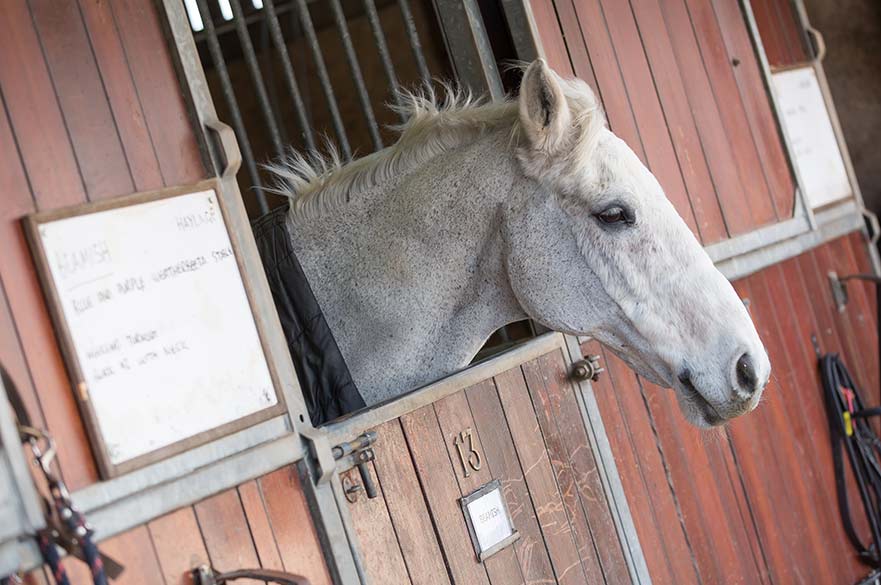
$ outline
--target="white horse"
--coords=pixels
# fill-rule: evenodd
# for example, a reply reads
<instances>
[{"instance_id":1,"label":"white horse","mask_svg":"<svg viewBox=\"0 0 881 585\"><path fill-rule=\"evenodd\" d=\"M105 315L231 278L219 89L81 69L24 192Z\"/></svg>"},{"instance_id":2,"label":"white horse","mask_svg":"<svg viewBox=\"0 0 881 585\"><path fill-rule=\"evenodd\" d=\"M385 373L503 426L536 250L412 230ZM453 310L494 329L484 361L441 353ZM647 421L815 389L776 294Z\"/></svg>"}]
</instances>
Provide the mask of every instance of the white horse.
<instances>
[{"instance_id":1,"label":"white horse","mask_svg":"<svg viewBox=\"0 0 881 585\"><path fill-rule=\"evenodd\" d=\"M281 180L279 189L292 197L287 223L296 253L357 386L369 406L464 368L494 330L527 317L560 332L593 336L626 361L636 372L657 384L675 389L684 416L696 426L714 426L754 408L770 375L770 362L746 308L665 196L661 186L632 150L609 130L592 90L580 80L563 80L540 59L526 68L517 101L479 105L463 94L449 91L444 105L438 105L433 93L406 96L407 122L396 145L342 166L337 157L295 156L273 168Z\"/></svg>"}]
</instances>

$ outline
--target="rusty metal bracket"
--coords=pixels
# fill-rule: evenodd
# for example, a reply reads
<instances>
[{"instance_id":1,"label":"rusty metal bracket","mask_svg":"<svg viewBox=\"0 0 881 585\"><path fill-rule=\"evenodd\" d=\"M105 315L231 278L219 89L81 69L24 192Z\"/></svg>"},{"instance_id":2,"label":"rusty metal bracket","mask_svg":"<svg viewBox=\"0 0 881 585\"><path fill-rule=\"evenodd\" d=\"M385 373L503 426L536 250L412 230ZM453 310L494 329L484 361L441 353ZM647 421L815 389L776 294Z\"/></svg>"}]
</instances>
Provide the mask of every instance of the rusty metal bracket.
<instances>
[{"instance_id":1,"label":"rusty metal bracket","mask_svg":"<svg viewBox=\"0 0 881 585\"><path fill-rule=\"evenodd\" d=\"M216 119L210 119L205 121L204 126L215 135L221 151L224 160L222 161L223 167L220 171L221 178L234 177L241 165L242 159L234 131L230 126Z\"/></svg>"},{"instance_id":2,"label":"rusty metal bracket","mask_svg":"<svg viewBox=\"0 0 881 585\"><path fill-rule=\"evenodd\" d=\"M821 64L825 58L827 50L825 40L821 32L812 26L808 24L804 28L809 38L815 63Z\"/></svg>"},{"instance_id":3,"label":"rusty metal bracket","mask_svg":"<svg viewBox=\"0 0 881 585\"><path fill-rule=\"evenodd\" d=\"M831 289L832 295L839 313L843 313L849 300L847 288L847 281L854 280L860 280L874 283L878 286L881 285L881 277L870 274L853 274L839 277L836 272L830 270L827 275Z\"/></svg>"},{"instance_id":4,"label":"rusty metal bracket","mask_svg":"<svg viewBox=\"0 0 881 585\"><path fill-rule=\"evenodd\" d=\"M363 489L362 485L352 480L349 474L344 474L341 480L342 487L348 502L353 503L357 502L360 494Z\"/></svg>"},{"instance_id":5,"label":"rusty metal bracket","mask_svg":"<svg viewBox=\"0 0 881 585\"><path fill-rule=\"evenodd\" d=\"M348 474L342 478L342 485L348 501L354 503L358 498L362 489L370 500L378 496L378 491L372 477L368 464L376 458L372 446L377 439L376 431L368 431L352 441L342 443L334 447L332 451L337 464L337 471L345 471L353 467L357 467L361 480L361 484L356 483Z\"/></svg>"},{"instance_id":6,"label":"rusty metal bracket","mask_svg":"<svg viewBox=\"0 0 881 585\"><path fill-rule=\"evenodd\" d=\"M846 285L838 276L836 272L831 271L827 274L833 298L839 313L843 313L849 300Z\"/></svg>"},{"instance_id":7,"label":"rusty metal bracket","mask_svg":"<svg viewBox=\"0 0 881 585\"><path fill-rule=\"evenodd\" d=\"M301 430L301 435L308 445L308 450L311 456L311 463L315 473L315 483L319 485L329 482L334 474L340 474L354 467L358 467L364 491L369 498L376 498L378 492L367 464L375 459L375 454L372 448L373 443L378 439L375 431L369 431L350 441L331 447L329 443L327 433L320 429L305 428ZM353 482L349 477L343 477L345 496L351 502L355 501L362 486Z\"/></svg>"}]
</instances>

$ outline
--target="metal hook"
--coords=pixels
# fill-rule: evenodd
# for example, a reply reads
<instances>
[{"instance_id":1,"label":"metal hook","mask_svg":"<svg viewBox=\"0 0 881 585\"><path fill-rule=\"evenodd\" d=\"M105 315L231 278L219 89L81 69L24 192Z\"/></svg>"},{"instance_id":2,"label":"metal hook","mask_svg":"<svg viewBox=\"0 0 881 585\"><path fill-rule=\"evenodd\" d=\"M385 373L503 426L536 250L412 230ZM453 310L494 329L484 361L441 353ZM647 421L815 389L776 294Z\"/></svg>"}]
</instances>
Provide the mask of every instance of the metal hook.
<instances>
[{"instance_id":1,"label":"metal hook","mask_svg":"<svg viewBox=\"0 0 881 585\"><path fill-rule=\"evenodd\" d=\"M56 443L52 437L47 433L38 429L27 428L20 429L27 434L30 447L35 459L40 466L47 479L54 479L54 475L51 469L51 465L54 460L57 453ZM45 441L45 448L41 448L40 444L40 440Z\"/></svg>"},{"instance_id":2,"label":"metal hook","mask_svg":"<svg viewBox=\"0 0 881 585\"><path fill-rule=\"evenodd\" d=\"M837 307L839 313L843 313L848 302L848 295L846 283L851 280L858 280L872 282L881 287L881 277L871 274L863 274L859 273L842 276L838 276L836 272L830 271L827 276L831 289L832 295Z\"/></svg>"},{"instance_id":3,"label":"metal hook","mask_svg":"<svg viewBox=\"0 0 881 585\"><path fill-rule=\"evenodd\" d=\"M54 439L48 432L31 426L19 425L19 433L29 445L35 461L39 465L51 493L67 505L71 502L70 494L64 483L52 470L52 465L57 454L57 447Z\"/></svg>"}]
</instances>

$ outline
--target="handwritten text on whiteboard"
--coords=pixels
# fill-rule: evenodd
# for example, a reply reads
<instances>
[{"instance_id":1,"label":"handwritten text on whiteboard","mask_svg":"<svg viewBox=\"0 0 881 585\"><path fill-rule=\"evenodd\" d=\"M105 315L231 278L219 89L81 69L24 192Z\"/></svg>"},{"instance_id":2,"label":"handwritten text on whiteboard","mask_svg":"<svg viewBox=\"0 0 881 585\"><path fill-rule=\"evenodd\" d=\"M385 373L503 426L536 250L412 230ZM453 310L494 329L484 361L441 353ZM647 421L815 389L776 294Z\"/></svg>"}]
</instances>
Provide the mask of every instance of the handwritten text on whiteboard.
<instances>
[{"instance_id":1,"label":"handwritten text on whiteboard","mask_svg":"<svg viewBox=\"0 0 881 585\"><path fill-rule=\"evenodd\" d=\"M113 464L118 464L276 405L277 399L248 300L214 190L207 190L39 224L39 234L102 436Z\"/></svg>"}]
</instances>

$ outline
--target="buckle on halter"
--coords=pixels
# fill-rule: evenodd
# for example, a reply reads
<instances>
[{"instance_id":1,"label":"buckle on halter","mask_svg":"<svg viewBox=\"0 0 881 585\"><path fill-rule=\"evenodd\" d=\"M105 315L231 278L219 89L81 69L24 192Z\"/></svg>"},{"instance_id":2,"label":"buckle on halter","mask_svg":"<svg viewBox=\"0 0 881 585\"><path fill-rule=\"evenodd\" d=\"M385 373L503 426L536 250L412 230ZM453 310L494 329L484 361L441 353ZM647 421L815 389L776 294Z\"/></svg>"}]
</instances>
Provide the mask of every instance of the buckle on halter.
<instances>
[{"instance_id":1,"label":"buckle on halter","mask_svg":"<svg viewBox=\"0 0 881 585\"><path fill-rule=\"evenodd\" d=\"M46 482L51 500L44 498L47 527L42 532L50 542L64 549L68 554L86 562L86 556L82 547L84 539L90 538L93 531L84 518L74 507L69 490L61 478L53 472L52 468L57 452L56 444L51 434L44 430L31 426L19 424L19 432L23 442L29 445L35 462L38 464ZM112 579L117 578L125 568L113 559L99 552L100 560L106 575Z\"/></svg>"}]
</instances>

